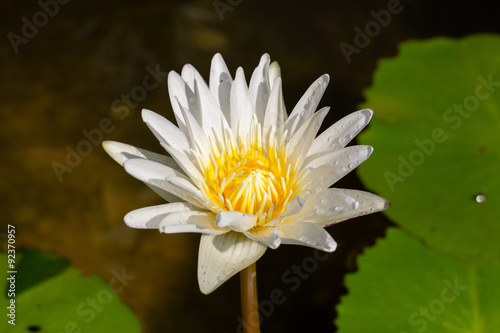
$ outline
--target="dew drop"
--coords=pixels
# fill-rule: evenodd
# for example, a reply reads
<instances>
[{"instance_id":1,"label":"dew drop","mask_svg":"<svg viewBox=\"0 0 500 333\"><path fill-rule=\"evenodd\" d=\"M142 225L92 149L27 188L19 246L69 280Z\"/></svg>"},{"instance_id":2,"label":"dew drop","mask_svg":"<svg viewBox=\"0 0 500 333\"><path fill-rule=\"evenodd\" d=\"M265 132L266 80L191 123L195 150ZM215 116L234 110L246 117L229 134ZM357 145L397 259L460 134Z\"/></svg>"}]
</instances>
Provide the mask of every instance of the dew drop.
<instances>
[{"instance_id":1,"label":"dew drop","mask_svg":"<svg viewBox=\"0 0 500 333\"><path fill-rule=\"evenodd\" d=\"M194 105L195 103L195 98L194 97L190 97L188 101L189 101L190 104Z\"/></svg>"},{"instance_id":2,"label":"dew drop","mask_svg":"<svg viewBox=\"0 0 500 333\"><path fill-rule=\"evenodd\" d=\"M338 211L342 210L342 208L338 206L334 207L335 212L336 211Z\"/></svg>"},{"instance_id":3,"label":"dew drop","mask_svg":"<svg viewBox=\"0 0 500 333\"><path fill-rule=\"evenodd\" d=\"M335 139L335 135L334 137L333 135L329 137L328 140L329 142L333 142Z\"/></svg>"},{"instance_id":4,"label":"dew drop","mask_svg":"<svg viewBox=\"0 0 500 333\"><path fill-rule=\"evenodd\" d=\"M348 166L349 169L353 169L355 165L353 164L355 163L349 163Z\"/></svg>"},{"instance_id":5,"label":"dew drop","mask_svg":"<svg viewBox=\"0 0 500 333\"><path fill-rule=\"evenodd\" d=\"M300 112L300 116L303 117L305 116L305 111L304 110Z\"/></svg>"},{"instance_id":6,"label":"dew drop","mask_svg":"<svg viewBox=\"0 0 500 333\"><path fill-rule=\"evenodd\" d=\"M317 215L321 215L325 213L325 210L321 208L316 210Z\"/></svg>"},{"instance_id":7,"label":"dew drop","mask_svg":"<svg viewBox=\"0 0 500 333\"><path fill-rule=\"evenodd\" d=\"M312 102L313 98L312 96L309 96L308 99L309 102Z\"/></svg>"},{"instance_id":8,"label":"dew drop","mask_svg":"<svg viewBox=\"0 0 500 333\"><path fill-rule=\"evenodd\" d=\"M321 203L324 205L326 205L328 202L328 200L324 199L320 201L322 202Z\"/></svg>"},{"instance_id":9,"label":"dew drop","mask_svg":"<svg viewBox=\"0 0 500 333\"><path fill-rule=\"evenodd\" d=\"M343 144L346 140L346 138L345 137L341 137L338 139L339 143L339 144Z\"/></svg>"},{"instance_id":10,"label":"dew drop","mask_svg":"<svg viewBox=\"0 0 500 333\"><path fill-rule=\"evenodd\" d=\"M314 205L313 209L314 208L316 210L320 209L319 208L319 205Z\"/></svg>"},{"instance_id":11,"label":"dew drop","mask_svg":"<svg viewBox=\"0 0 500 333\"><path fill-rule=\"evenodd\" d=\"M362 129L362 125L358 125L357 128L357 130L361 130Z\"/></svg>"},{"instance_id":12,"label":"dew drop","mask_svg":"<svg viewBox=\"0 0 500 333\"><path fill-rule=\"evenodd\" d=\"M481 194L482 195L477 195L475 198L476 202L481 203L485 201L486 200L486 196Z\"/></svg>"}]
</instances>

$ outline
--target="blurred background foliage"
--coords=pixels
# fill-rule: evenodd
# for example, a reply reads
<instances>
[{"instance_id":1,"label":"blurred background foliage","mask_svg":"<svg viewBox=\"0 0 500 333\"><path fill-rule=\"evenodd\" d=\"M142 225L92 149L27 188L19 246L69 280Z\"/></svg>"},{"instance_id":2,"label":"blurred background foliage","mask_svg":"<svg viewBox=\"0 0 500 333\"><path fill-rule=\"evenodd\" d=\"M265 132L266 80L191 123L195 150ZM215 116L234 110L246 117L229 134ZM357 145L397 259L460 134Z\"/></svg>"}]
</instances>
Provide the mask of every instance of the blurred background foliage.
<instances>
[{"instance_id":1,"label":"blurred background foliage","mask_svg":"<svg viewBox=\"0 0 500 333\"><path fill-rule=\"evenodd\" d=\"M162 203L161 199L141 183L133 179L105 154L99 144L90 146L89 153L58 178L53 168L54 162L64 164L69 150L89 140L83 132L99 129L102 119L111 119L113 126L102 132L102 139L119 141L161 152L161 148L140 118L140 109L148 108L173 118L164 81L140 100L123 105L124 96L142 84L148 70L179 71L185 63L192 63L207 79L211 56L221 51L233 74L238 65L245 67L247 76L257 64L261 54L267 52L282 65L285 103L290 111L308 86L323 73L329 73L333 79L321 103L333 107L324 124L324 128L356 109L363 100L363 90L370 85L380 58L396 56L400 42L439 36L460 37L479 32L500 32L494 1L400 1L402 10L347 62L339 45L343 42L354 46L355 27L362 29L374 19L372 12L387 9L389 1L240 1L219 16L212 1L73 1L58 5L58 11L25 43L19 44L17 54L8 36L10 32L22 36L23 17L30 21L42 9L37 1L19 2L7 1L0 4L3 42L0 48L1 87L0 96L2 162L0 168L3 222L17 225L16 246L52 252L66 258L85 275L99 274L106 284L113 278L113 271L124 269L135 278L118 295L136 313L145 332L236 332L238 327L239 305L238 279L234 278L210 296L199 293L196 279L197 235L160 235L157 231L131 230L122 223L123 216L132 209ZM334 332L335 307L341 295L347 292L343 282L345 273L356 271L356 256L383 235L391 222L380 213L329 227L340 247L306 277L299 278L296 290L284 277L292 268L313 255L313 250L290 246L269 252L258 262L260 299L265 300L275 288L282 290L286 298L262 324L262 332ZM354 172L336 185L340 187L364 189ZM0 232L1 246L5 249L6 225Z\"/></svg>"}]
</instances>

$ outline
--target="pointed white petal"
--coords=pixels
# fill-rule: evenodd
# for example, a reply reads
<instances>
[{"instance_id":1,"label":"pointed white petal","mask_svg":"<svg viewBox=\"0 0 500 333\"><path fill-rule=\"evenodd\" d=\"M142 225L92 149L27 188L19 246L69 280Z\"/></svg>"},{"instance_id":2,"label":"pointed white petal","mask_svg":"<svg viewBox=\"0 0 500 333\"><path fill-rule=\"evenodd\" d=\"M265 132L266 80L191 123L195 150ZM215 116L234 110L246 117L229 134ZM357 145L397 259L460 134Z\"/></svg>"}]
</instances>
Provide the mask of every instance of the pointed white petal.
<instances>
[{"instance_id":1,"label":"pointed white petal","mask_svg":"<svg viewBox=\"0 0 500 333\"><path fill-rule=\"evenodd\" d=\"M347 211L335 216L325 217L310 220L310 222L320 226L324 226L324 227L349 219L381 211L386 209L391 205L388 201L381 197L372 193L357 190L347 189L338 189L356 200L359 204L354 209Z\"/></svg>"},{"instance_id":2,"label":"pointed white petal","mask_svg":"<svg viewBox=\"0 0 500 333\"><path fill-rule=\"evenodd\" d=\"M275 61L271 63L269 67L269 78L270 88L271 90L273 86L276 81L276 79L281 77L281 70L279 65L277 61Z\"/></svg>"},{"instance_id":3,"label":"pointed white petal","mask_svg":"<svg viewBox=\"0 0 500 333\"><path fill-rule=\"evenodd\" d=\"M180 167L175 161L174 159L168 156L160 154L143 149L139 148L123 143L112 141L104 141L102 144L106 152L118 163L123 166L123 164L126 160L131 159L137 158L151 160L168 166L178 171L183 171Z\"/></svg>"},{"instance_id":4,"label":"pointed white petal","mask_svg":"<svg viewBox=\"0 0 500 333\"><path fill-rule=\"evenodd\" d=\"M186 83L190 90L194 92L195 82L195 75L196 69L191 64L187 64L183 66L181 73L181 77Z\"/></svg>"},{"instance_id":5,"label":"pointed white petal","mask_svg":"<svg viewBox=\"0 0 500 333\"><path fill-rule=\"evenodd\" d=\"M310 196L307 201L298 214L293 215L286 217L281 221L280 225L291 224L301 221L309 221L312 219L323 217L327 217L339 215L352 210L356 208L359 204L357 200L338 189L334 188L329 188Z\"/></svg>"},{"instance_id":6,"label":"pointed white petal","mask_svg":"<svg viewBox=\"0 0 500 333\"><path fill-rule=\"evenodd\" d=\"M170 154L178 165L192 180L193 178L202 179L204 178L197 167L184 153L177 150L165 144L161 144L164 149Z\"/></svg>"},{"instance_id":7,"label":"pointed white petal","mask_svg":"<svg viewBox=\"0 0 500 333\"><path fill-rule=\"evenodd\" d=\"M231 89L230 102L230 110L231 128L234 134L241 134L242 139L246 139L250 132L250 128L254 114L255 114L253 102L251 100L244 73L241 67L236 71L236 76Z\"/></svg>"},{"instance_id":8,"label":"pointed white petal","mask_svg":"<svg viewBox=\"0 0 500 333\"><path fill-rule=\"evenodd\" d=\"M237 211L221 211L216 217L216 225L219 227L228 227L235 231L239 232L243 232L248 230L256 225L256 217L252 214L247 214Z\"/></svg>"},{"instance_id":9,"label":"pointed white petal","mask_svg":"<svg viewBox=\"0 0 500 333\"><path fill-rule=\"evenodd\" d=\"M267 139L269 135L269 131L273 126L276 131L278 140L281 141L283 130L283 113L286 113L283 99L282 91L281 78L277 78L270 95L265 112L264 121L262 131L264 138ZM266 142L266 145L269 145L273 143Z\"/></svg>"},{"instance_id":10,"label":"pointed white petal","mask_svg":"<svg viewBox=\"0 0 500 333\"><path fill-rule=\"evenodd\" d=\"M307 203L305 200L298 196L297 196L291 200L286 206L284 212L280 214L280 216L266 223L264 226L268 227L269 226L274 226L288 216L295 215L299 213L302 209L303 206ZM298 221L295 218L294 221Z\"/></svg>"},{"instance_id":11,"label":"pointed white petal","mask_svg":"<svg viewBox=\"0 0 500 333\"><path fill-rule=\"evenodd\" d=\"M291 138L299 128L303 125L305 121L311 117L316 109L323 94L329 82L329 76L326 74L316 80L308 89L299 101L295 107L292 111L284 127L290 135Z\"/></svg>"},{"instance_id":12,"label":"pointed white petal","mask_svg":"<svg viewBox=\"0 0 500 333\"><path fill-rule=\"evenodd\" d=\"M307 153L314 138L319 130L324 119L328 113L330 109L329 107L325 107L320 110L307 120L304 123L293 135L290 139L287 148L287 159L292 161L296 161L300 158L303 159Z\"/></svg>"},{"instance_id":13,"label":"pointed white petal","mask_svg":"<svg viewBox=\"0 0 500 333\"><path fill-rule=\"evenodd\" d=\"M175 202L161 205L146 207L134 210L125 215L124 220L127 226L140 229L158 228L161 221L166 215L175 212L186 212L195 210L199 210L196 207L186 202Z\"/></svg>"},{"instance_id":14,"label":"pointed white petal","mask_svg":"<svg viewBox=\"0 0 500 333\"><path fill-rule=\"evenodd\" d=\"M264 123L264 118L265 112L269 97L270 91L269 74L269 70L270 58L268 54L264 54L261 58L258 67L254 71L251 77L249 85L249 93L252 100L259 123Z\"/></svg>"},{"instance_id":15,"label":"pointed white petal","mask_svg":"<svg viewBox=\"0 0 500 333\"><path fill-rule=\"evenodd\" d=\"M195 118L192 111L188 111L186 108L179 104L179 107L182 113L186 127L189 138L190 147L199 153L205 153L209 151L208 139L200 124ZM195 97L192 98L196 101ZM196 112L198 113L198 108Z\"/></svg>"},{"instance_id":16,"label":"pointed white petal","mask_svg":"<svg viewBox=\"0 0 500 333\"><path fill-rule=\"evenodd\" d=\"M187 86L186 82L182 79L180 75L173 71L170 71L168 75L167 83L169 96L176 120L178 126L182 132L186 133L186 126L183 115L181 110L180 105L187 107L189 98L194 98L194 94L192 90Z\"/></svg>"},{"instance_id":17,"label":"pointed white petal","mask_svg":"<svg viewBox=\"0 0 500 333\"><path fill-rule=\"evenodd\" d=\"M183 179L186 183L190 180L183 174L169 167L156 162L142 159L132 159L125 161L124 166L125 170L131 175L137 179L147 184L164 198L164 191L165 191L194 205L201 208L205 208L203 199L199 200L201 194L197 193L194 196L192 192L183 191L185 189L180 189L167 181L167 178L176 179Z\"/></svg>"},{"instance_id":18,"label":"pointed white petal","mask_svg":"<svg viewBox=\"0 0 500 333\"><path fill-rule=\"evenodd\" d=\"M214 214L210 212L190 211L184 212L176 212L168 214L162 219L159 225L160 231L164 233L178 233L191 232L216 235L225 233L229 231L229 228L222 229L214 227L215 218Z\"/></svg>"},{"instance_id":19,"label":"pointed white petal","mask_svg":"<svg viewBox=\"0 0 500 333\"><path fill-rule=\"evenodd\" d=\"M181 177L171 176L163 180L158 181L156 180L151 182L154 184L160 184L164 185L166 190L183 199L197 206L205 207L205 208L209 209L211 208L205 204L207 200L203 192L201 191L194 185L191 182L187 177Z\"/></svg>"},{"instance_id":20,"label":"pointed white petal","mask_svg":"<svg viewBox=\"0 0 500 333\"><path fill-rule=\"evenodd\" d=\"M229 127L225 117L217 104L206 83L198 72L195 70L195 89L197 108L200 112L200 119L198 120L202 128L207 135L214 135L212 136L222 135L223 129Z\"/></svg>"},{"instance_id":21,"label":"pointed white petal","mask_svg":"<svg viewBox=\"0 0 500 333\"><path fill-rule=\"evenodd\" d=\"M200 243L198 262L198 281L201 292L208 295L235 274L257 261L265 252L267 247L259 243L248 238L241 233L233 232L229 232L222 235L202 235Z\"/></svg>"},{"instance_id":22,"label":"pointed white petal","mask_svg":"<svg viewBox=\"0 0 500 333\"><path fill-rule=\"evenodd\" d=\"M302 171L298 178L299 178L301 183L300 188L300 196L307 201L309 197L314 194L328 188L340 179L340 175L336 171L334 167L328 165L324 165L316 168L307 168Z\"/></svg>"},{"instance_id":23,"label":"pointed white petal","mask_svg":"<svg viewBox=\"0 0 500 333\"><path fill-rule=\"evenodd\" d=\"M266 246L272 249L278 248L281 243L281 239L278 236L278 227L256 227L244 233L247 237L253 240L257 241Z\"/></svg>"},{"instance_id":24,"label":"pointed white petal","mask_svg":"<svg viewBox=\"0 0 500 333\"><path fill-rule=\"evenodd\" d=\"M366 160L370 156L373 151L373 147L364 145L358 145L356 146L352 146L336 151L334 151L318 157L305 163L303 168L316 168L320 166L327 165L333 167L339 179L356 168L360 164Z\"/></svg>"},{"instance_id":25,"label":"pointed white petal","mask_svg":"<svg viewBox=\"0 0 500 333\"><path fill-rule=\"evenodd\" d=\"M328 252L332 252L335 251L337 244L326 230L314 224L306 222L280 226L277 234L281 238L282 244L302 245Z\"/></svg>"},{"instance_id":26,"label":"pointed white petal","mask_svg":"<svg viewBox=\"0 0 500 333\"><path fill-rule=\"evenodd\" d=\"M331 151L338 150L346 146L369 122L372 116L373 111L369 109L364 109L348 115L328 128L315 139L310 148L307 154L308 158L306 161L311 160L317 157L321 154L324 154Z\"/></svg>"},{"instance_id":27,"label":"pointed white petal","mask_svg":"<svg viewBox=\"0 0 500 333\"><path fill-rule=\"evenodd\" d=\"M161 143L165 143L174 148L178 150L186 152L190 149L187 138L181 130L167 119L154 112L147 109L142 109L142 116L143 120L158 139Z\"/></svg>"},{"instance_id":28,"label":"pointed white petal","mask_svg":"<svg viewBox=\"0 0 500 333\"><path fill-rule=\"evenodd\" d=\"M227 122L230 123L230 96L232 81L233 83L232 77L221 55L218 52L212 59L209 82L211 94L213 95Z\"/></svg>"}]
</instances>

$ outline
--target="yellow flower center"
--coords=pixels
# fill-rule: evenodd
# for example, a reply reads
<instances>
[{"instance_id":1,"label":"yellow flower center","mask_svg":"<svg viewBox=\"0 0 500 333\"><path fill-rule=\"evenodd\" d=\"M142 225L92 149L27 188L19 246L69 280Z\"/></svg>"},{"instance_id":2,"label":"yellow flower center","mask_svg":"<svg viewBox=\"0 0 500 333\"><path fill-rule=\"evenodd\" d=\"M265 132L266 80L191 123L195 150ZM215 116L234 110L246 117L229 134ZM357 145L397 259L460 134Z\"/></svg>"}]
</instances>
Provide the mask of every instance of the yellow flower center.
<instances>
[{"instance_id":1,"label":"yellow flower center","mask_svg":"<svg viewBox=\"0 0 500 333\"><path fill-rule=\"evenodd\" d=\"M219 140L217 145L211 140L211 152L202 164L205 182L202 186L209 199L209 204L214 212L227 211L237 211L257 215L257 224L262 225L284 213L286 204L297 195L297 185L295 167L286 162L286 151L282 144L278 144L272 132L268 141L272 143L263 148L261 136L253 134L260 131L260 125L252 133L248 142L242 142L236 143L232 135L224 146Z\"/></svg>"}]
</instances>

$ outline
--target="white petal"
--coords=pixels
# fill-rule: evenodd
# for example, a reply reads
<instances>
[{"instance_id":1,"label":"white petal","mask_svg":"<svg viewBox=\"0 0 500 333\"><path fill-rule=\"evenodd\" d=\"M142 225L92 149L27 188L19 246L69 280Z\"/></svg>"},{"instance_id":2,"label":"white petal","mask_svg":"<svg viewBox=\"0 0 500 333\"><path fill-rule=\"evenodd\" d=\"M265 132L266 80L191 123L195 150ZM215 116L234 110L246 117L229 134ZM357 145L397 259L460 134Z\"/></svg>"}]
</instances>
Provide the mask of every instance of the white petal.
<instances>
[{"instance_id":1,"label":"white petal","mask_svg":"<svg viewBox=\"0 0 500 333\"><path fill-rule=\"evenodd\" d=\"M209 212L191 211L185 212L178 212L167 214L161 221L159 225L160 231L164 233L178 233L191 232L216 235L225 233L229 231L229 228L222 229L222 228L214 228L215 217L213 213Z\"/></svg>"},{"instance_id":2,"label":"white petal","mask_svg":"<svg viewBox=\"0 0 500 333\"><path fill-rule=\"evenodd\" d=\"M139 148L123 143L112 141L104 141L102 144L106 152L118 163L123 166L124 162L129 159L133 159L137 158L151 160L168 166L178 171L183 171L180 167L175 161L174 159L168 156L160 154L143 149Z\"/></svg>"},{"instance_id":3,"label":"white petal","mask_svg":"<svg viewBox=\"0 0 500 333\"><path fill-rule=\"evenodd\" d=\"M229 127L225 117L210 91L206 83L197 71L195 73L195 90L197 107L200 113L200 119L198 120L202 128L207 135L222 135L223 129Z\"/></svg>"},{"instance_id":4,"label":"white petal","mask_svg":"<svg viewBox=\"0 0 500 333\"><path fill-rule=\"evenodd\" d=\"M175 212L186 212L196 210L198 209L196 207L186 202L178 202L174 203L170 203L161 205L146 207L134 210L125 215L124 220L127 226L134 228L145 229L154 228L158 228L160 222L167 214Z\"/></svg>"},{"instance_id":5,"label":"white petal","mask_svg":"<svg viewBox=\"0 0 500 333\"><path fill-rule=\"evenodd\" d=\"M280 216L266 223L265 226L273 226L275 225L286 217L292 215L298 214L302 209L303 206L307 203L305 200L298 196L297 196L291 200L286 206L284 212L280 214Z\"/></svg>"},{"instance_id":6,"label":"white petal","mask_svg":"<svg viewBox=\"0 0 500 333\"><path fill-rule=\"evenodd\" d=\"M184 153L177 150L165 144L161 144L164 149L170 154L178 165L191 179L195 178L200 179L204 179L198 168L193 163Z\"/></svg>"},{"instance_id":7,"label":"white petal","mask_svg":"<svg viewBox=\"0 0 500 333\"><path fill-rule=\"evenodd\" d=\"M173 71L169 72L167 81L168 91L171 103L178 126L182 132L186 133L186 125L182 113L180 105L187 107L188 103L188 98L194 98L194 94L192 90L187 86L186 82L182 79L180 75Z\"/></svg>"},{"instance_id":8,"label":"white petal","mask_svg":"<svg viewBox=\"0 0 500 333\"><path fill-rule=\"evenodd\" d=\"M216 225L219 227L228 227L235 231L239 232L243 232L248 230L256 225L256 217L252 214L247 214L237 211L221 211L216 217Z\"/></svg>"},{"instance_id":9,"label":"white petal","mask_svg":"<svg viewBox=\"0 0 500 333\"><path fill-rule=\"evenodd\" d=\"M316 135L319 130L324 119L328 113L330 109L329 107L325 107L320 110L307 120L303 124L293 135L288 143L287 148L287 159L292 161L296 161L300 158L304 158L311 145Z\"/></svg>"},{"instance_id":10,"label":"white petal","mask_svg":"<svg viewBox=\"0 0 500 333\"><path fill-rule=\"evenodd\" d=\"M327 217L310 220L310 222L320 226L324 226L324 227L349 219L381 211L386 209L391 205L388 201L381 197L372 193L357 190L347 189L337 189L352 197L359 203L356 208L338 215L331 217Z\"/></svg>"},{"instance_id":11,"label":"white petal","mask_svg":"<svg viewBox=\"0 0 500 333\"><path fill-rule=\"evenodd\" d=\"M187 138L181 130L167 119L152 111L143 108L142 112L142 116L143 120L158 139L161 143L165 143L174 148L178 150L186 152L190 149Z\"/></svg>"},{"instance_id":12,"label":"white petal","mask_svg":"<svg viewBox=\"0 0 500 333\"><path fill-rule=\"evenodd\" d=\"M167 178L164 180L159 180L151 182L154 184L162 184L166 190L183 199L195 205L200 207L204 207L210 210L210 207L205 204L207 200L203 192L198 189L195 185L193 185L189 179L185 177L178 177L172 176ZM168 184L165 187L165 182Z\"/></svg>"},{"instance_id":13,"label":"white petal","mask_svg":"<svg viewBox=\"0 0 500 333\"><path fill-rule=\"evenodd\" d=\"M251 100L244 73L241 67L236 71L236 76L231 89L230 102L230 108L231 128L235 134L241 135L245 140L250 132L250 128L255 111L254 110L254 106Z\"/></svg>"},{"instance_id":14,"label":"white petal","mask_svg":"<svg viewBox=\"0 0 500 333\"><path fill-rule=\"evenodd\" d=\"M276 81L276 79L281 77L281 70L279 65L277 61L275 61L271 63L269 67L269 78L270 88L271 90L273 86Z\"/></svg>"},{"instance_id":15,"label":"white petal","mask_svg":"<svg viewBox=\"0 0 500 333\"><path fill-rule=\"evenodd\" d=\"M326 230L314 224L305 222L288 225L279 226L278 235L281 239L283 244L301 245L310 247L329 252L335 251L337 244Z\"/></svg>"},{"instance_id":16,"label":"white petal","mask_svg":"<svg viewBox=\"0 0 500 333\"><path fill-rule=\"evenodd\" d=\"M364 109L348 115L328 128L315 139L310 148L307 155L310 158L307 160L312 160L320 155L331 151L338 150L346 146L369 122L372 116L373 111L369 109Z\"/></svg>"},{"instance_id":17,"label":"white petal","mask_svg":"<svg viewBox=\"0 0 500 333\"><path fill-rule=\"evenodd\" d=\"M284 127L288 132L291 138L295 133L303 124L307 120L311 117L316 109L323 94L329 82L329 76L326 74L316 80L308 89L296 105L292 111Z\"/></svg>"},{"instance_id":18,"label":"white petal","mask_svg":"<svg viewBox=\"0 0 500 333\"><path fill-rule=\"evenodd\" d=\"M158 193L163 196L161 191L157 191L156 189L166 191L200 208L205 208L203 199L199 200L200 196L199 190L197 193L188 192L168 182L166 178L175 179L183 179L185 183L190 180L183 174L169 167L156 162L142 159L131 159L124 162L124 167L127 172L137 179L147 184Z\"/></svg>"},{"instance_id":19,"label":"white petal","mask_svg":"<svg viewBox=\"0 0 500 333\"><path fill-rule=\"evenodd\" d=\"M269 131L273 126L276 131L278 142L282 140L283 126L283 113L286 113L283 98L282 91L281 78L277 78L272 90L270 94L265 113L262 133L266 141L269 135ZM274 142L266 142L266 145L274 144Z\"/></svg>"},{"instance_id":20,"label":"white petal","mask_svg":"<svg viewBox=\"0 0 500 333\"><path fill-rule=\"evenodd\" d=\"M316 168L307 168L302 170L298 177L300 180L301 184L299 188L301 192L299 194L303 199L308 200L309 197L314 194L328 188L341 178L337 173L334 167L328 165L324 165Z\"/></svg>"},{"instance_id":21,"label":"white petal","mask_svg":"<svg viewBox=\"0 0 500 333\"><path fill-rule=\"evenodd\" d=\"M249 85L249 93L252 100L259 123L263 123L266 109L268 102L270 91L269 70L270 58L268 54L264 54L261 58L258 67L254 71L251 77Z\"/></svg>"},{"instance_id":22,"label":"white petal","mask_svg":"<svg viewBox=\"0 0 500 333\"><path fill-rule=\"evenodd\" d=\"M179 104L180 111L181 110L189 137L190 147L199 152L199 153L208 152L210 151L207 137L200 124L193 115L192 111L188 111L186 108ZM196 100L194 96L193 99Z\"/></svg>"},{"instance_id":23,"label":"white petal","mask_svg":"<svg viewBox=\"0 0 500 333\"><path fill-rule=\"evenodd\" d=\"M230 98L231 86L233 81L230 73L221 55L218 52L212 59L209 82L211 94L213 95L217 103L225 117L228 123L230 123Z\"/></svg>"},{"instance_id":24,"label":"white petal","mask_svg":"<svg viewBox=\"0 0 500 333\"><path fill-rule=\"evenodd\" d=\"M222 235L202 235L200 243L198 262L198 279L200 290L205 294L209 294L235 274L257 261L265 252L267 247L255 241L251 240L241 233L233 232L229 232Z\"/></svg>"},{"instance_id":25,"label":"white petal","mask_svg":"<svg viewBox=\"0 0 500 333\"><path fill-rule=\"evenodd\" d=\"M316 168L323 165L327 165L333 167L339 179L356 168L360 164L366 160L374 150L371 146L361 145L352 146L328 153L320 156L304 164L304 168Z\"/></svg>"},{"instance_id":26,"label":"white petal","mask_svg":"<svg viewBox=\"0 0 500 333\"><path fill-rule=\"evenodd\" d=\"M307 201L298 214L286 217L281 221L280 226L286 224L292 224L301 221L309 221L312 219L323 217L327 217L339 215L352 210L356 208L359 204L357 200L340 190L335 188L329 188L310 196Z\"/></svg>"},{"instance_id":27,"label":"white petal","mask_svg":"<svg viewBox=\"0 0 500 333\"><path fill-rule=\"evenodd\" d=\"M278 248L281 243L281 239L278 236L278 227L256 227L244 233L247 237L253 240L257 241L266 246L272 249Z\"/></svg>"},{"instance_id":28,"label":"white petal","mask_svg":"<svg viewBox=\"0 0 500 333\"><path fill-rule=\"evenodd\" d=\"M181 77L186 83L190 90L194 92L195 88L195 75L196 69L191 64L187 64L183 66L181 73Z\"/></svg>"}]
</instances>

